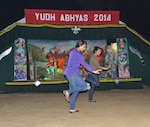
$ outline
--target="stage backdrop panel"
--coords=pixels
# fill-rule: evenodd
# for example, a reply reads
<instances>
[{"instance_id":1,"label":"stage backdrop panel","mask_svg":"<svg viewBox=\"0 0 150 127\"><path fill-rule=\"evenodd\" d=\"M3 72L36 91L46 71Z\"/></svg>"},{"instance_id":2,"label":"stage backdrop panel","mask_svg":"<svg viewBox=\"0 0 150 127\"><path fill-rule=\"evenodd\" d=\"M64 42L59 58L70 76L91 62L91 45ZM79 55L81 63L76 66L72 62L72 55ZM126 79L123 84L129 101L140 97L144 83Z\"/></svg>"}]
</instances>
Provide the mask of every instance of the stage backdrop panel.
<instances>
[{"instance_id":1,"label":"stage backdrop panel","mask_svg":"<svg viewBox=\"0 0 150 127\"><path fill-rule=\"evenodd\" d=\"M28 56L31 55L30 58L32 58L32 62L29 62L30 70L33 74L32 73L32 77L30 73L30 80L40 79L41 80L59 80L64 79L63 71L65 68L67 64L67 61L69 53L76 45L76 42L79 40L55 40L33 39L27 39L27 46L29 50L30 48L30 52ZM88 62L89 57L88 57L91 53L93 49L94 46L99 46L103 48L104 49L107 44L107 43L106 39L102 40L86 40L88 44L87 49L83 54L85 55L87 62ZM81 66L81 70L82 72L82 68Z\"/></svg>"},{"instance_id":2,"label":"stage backdrop panel","mask_svg":"<svg viewBox=\"0 0 150 127\"><path fill-rule=\"evenodd\" d=\"M17 38L19 39L14 40L14 80L17 81L23 81L27 80L27 59L26 44L25 39L21 38Z\"/></svg>"},{"instance_id":3,"label":"stage backdrop panel","mask_svg":"<svg viewBox=\"0 0 150 127\"><path fill-rule=\"evenodd\" d=\"M128 43L127 38L117 38L116 40L117 44L118 54L118 70L119 78L130 78L129 63L129 58L128 47Z\"/></svg>"}]
</instances>

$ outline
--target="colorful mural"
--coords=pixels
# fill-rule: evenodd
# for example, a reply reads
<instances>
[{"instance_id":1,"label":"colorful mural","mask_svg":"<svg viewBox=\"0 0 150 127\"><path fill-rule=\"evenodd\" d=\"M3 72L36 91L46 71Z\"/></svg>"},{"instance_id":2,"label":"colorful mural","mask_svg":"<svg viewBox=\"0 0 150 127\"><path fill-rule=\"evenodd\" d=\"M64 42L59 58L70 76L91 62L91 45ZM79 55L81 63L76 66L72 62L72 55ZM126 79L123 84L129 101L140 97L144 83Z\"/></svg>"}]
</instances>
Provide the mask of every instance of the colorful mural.
<instances>
[{"instance_id":1,"label":"colorful mural","mask_svg":"<svg viewBox=\"0 0 150 127\"><path fill-rule=\"evenodd\" d=\"M129 63L129 58L128 49L128 45L127 38L117 38L116 40L117 44L118 54L118 70L119 78L130 78Z\"/></svg>"},{"instance_id":2,"label":"colorful mural","mask_svg":"<svg viewBox=\"0 0 150 127\"><path fill-rule=\"evenodd\" d=\"M25 39L21 38L19 38L15 40L14 43L14 80L17 81L27 80L27 57L26 46L25 46L26 44Z\"/></svg>"},{"instance_id":3,"label":"colorful mural","mask_svg":"<svg viewBox=\"0 0 150 127\"><path fill-rule=\"evenodd\" d=\"M34 73L31 80L35 79L46 80L64 79L63 71L65 68L67 64L67 61L69 53L75 46L77 40L38 40L30 39L28 40L27 41L27 47L31 47L30 48L32 52L28 54L33 55L29 57L32 58L32 62L29 63L30 67L30 72L34 72ZM103 48L104 50L105 46L106 48L107 42L106 40L86 40L88 44L86 51L83 52L83 56L84 55L87 62L92 51L94 46L99 46ZM81 72L84 76L84 67L83 69L81 65ZM34 75L34 79L33 77ZM31 79L31 76L30 77Z\"/></svg>"}]
</instances>

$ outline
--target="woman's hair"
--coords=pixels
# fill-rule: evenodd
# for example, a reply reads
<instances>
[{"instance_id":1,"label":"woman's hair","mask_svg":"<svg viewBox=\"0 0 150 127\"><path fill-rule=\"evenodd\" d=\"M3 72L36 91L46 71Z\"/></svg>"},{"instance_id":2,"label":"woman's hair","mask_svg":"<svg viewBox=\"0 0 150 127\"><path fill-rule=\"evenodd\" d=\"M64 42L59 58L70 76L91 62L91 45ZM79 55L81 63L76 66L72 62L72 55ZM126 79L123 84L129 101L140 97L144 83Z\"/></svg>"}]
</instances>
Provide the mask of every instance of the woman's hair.
<instances>
[{"instance_id":1,"label":"woman's hair","mask_svg":"<svg viewBox=\"0 0 150 127\"><path fill-rule=\"evenodd\" d=\"M76 45L76 49L77 48L81 46L86 44L87 46L87 42L84 40L79 40Z\"/></svg>"},{"instance_id":2,"label":"woman's hair","mask_svg":"<svg viewBox=\"0 0 150 127\"><path fill-rule=\"evenodd\" d=\"M100 47L96 46L93 48L93 53L94 53L98 50L100 49L102 51L104 50Z\"/></svg>"}]
</instances>

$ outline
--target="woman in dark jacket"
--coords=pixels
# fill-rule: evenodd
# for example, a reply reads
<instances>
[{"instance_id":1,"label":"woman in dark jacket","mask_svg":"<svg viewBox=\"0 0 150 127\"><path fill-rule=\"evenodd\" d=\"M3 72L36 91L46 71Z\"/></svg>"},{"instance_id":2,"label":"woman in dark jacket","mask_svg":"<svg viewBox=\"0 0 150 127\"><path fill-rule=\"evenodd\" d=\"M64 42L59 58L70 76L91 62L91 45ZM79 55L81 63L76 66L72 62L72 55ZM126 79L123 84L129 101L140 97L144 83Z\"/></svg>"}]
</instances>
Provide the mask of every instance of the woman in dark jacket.
<instances>
[{"instance_id":1,"label":"woman in dark jacket","mask_svg":"<svg viewBox=\"0 0 150 127\"><path fill-rule=\"evenodd\" d=\"M97 69L102 71L105 70L109 70L110 68L110 66L106 67L100 66L100 64L99 64L97 56L99 56L101 54L102 50L103 49L97 46L95 46L93 50L93 52L91 56L90 57L89 64L94 70L98 70ZM100 83L99 74L89 73L87 77L86 76L86 81L90 83L91 84L91 88L89 92L89 102L96 102L96 100L93 100L93 96L95 88L95 87L99 87L100 85Z\"/></svg>"}]
</instances>

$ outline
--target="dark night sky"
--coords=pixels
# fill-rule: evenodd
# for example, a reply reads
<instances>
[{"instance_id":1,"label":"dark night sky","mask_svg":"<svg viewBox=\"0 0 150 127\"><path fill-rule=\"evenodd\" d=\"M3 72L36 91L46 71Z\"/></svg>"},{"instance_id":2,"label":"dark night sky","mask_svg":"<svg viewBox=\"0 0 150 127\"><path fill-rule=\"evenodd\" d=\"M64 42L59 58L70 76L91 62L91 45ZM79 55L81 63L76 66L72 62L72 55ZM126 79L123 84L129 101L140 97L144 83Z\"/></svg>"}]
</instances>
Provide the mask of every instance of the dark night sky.
<instances>
[{"instance_id":1,"label":"dark night sky","mask_svg":"<svg viewBox=\"0 0 150 127\"><path fill-rule=\"evenodd\" d=\"M135 30L145 38L145 39L150 40L150 0L53 0L55 1L49 0L3 0L0 5L0 30L4 29L6 27L14 22L19 20L24 17L24 10L25 8L30 9L48 9L67 10L106 10L104 11L111 10L119 10L120 12L120 20L127 24L129 27Z\"/></svg>"}]
</instances>

